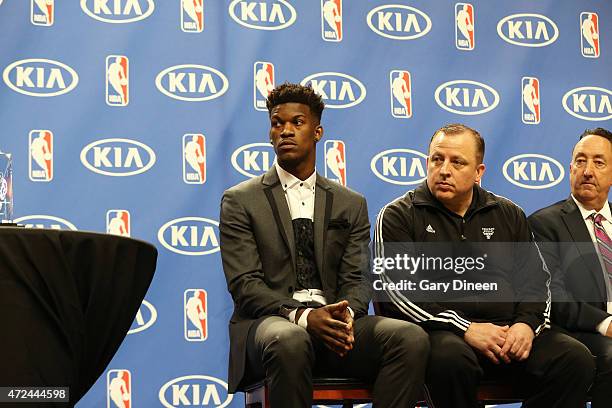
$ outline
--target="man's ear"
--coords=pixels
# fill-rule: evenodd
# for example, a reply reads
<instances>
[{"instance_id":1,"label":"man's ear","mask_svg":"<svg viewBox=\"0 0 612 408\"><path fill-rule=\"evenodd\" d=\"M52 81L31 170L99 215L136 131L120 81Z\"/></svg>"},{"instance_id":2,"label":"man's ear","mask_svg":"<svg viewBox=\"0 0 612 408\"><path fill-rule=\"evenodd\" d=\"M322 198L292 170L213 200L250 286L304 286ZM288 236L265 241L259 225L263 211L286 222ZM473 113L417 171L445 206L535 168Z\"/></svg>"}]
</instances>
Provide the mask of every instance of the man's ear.
<instances>
[{"instance_id":1,"label":"man's ear","mask_svg":"<svg viewBox=\"0 0 612 408\"><path fill-rule=\"evenodd\" d=\"M319 141L323 136L324 131L322 126L320 125L319 125L315 128L314 135L315 143Z\"/></svg>"},{"instance_id":2,"label":"man's ear","mask_svg":"<svg viewBox=\"0 0 612 408\"><path fill-rule=\"evenodd\" d=\"M476 180L474 180L478 183L481 179L484 173L486 168L484 163L480 163L477 167L476 169L477 173Z\"/></svg>"}]
</instances>

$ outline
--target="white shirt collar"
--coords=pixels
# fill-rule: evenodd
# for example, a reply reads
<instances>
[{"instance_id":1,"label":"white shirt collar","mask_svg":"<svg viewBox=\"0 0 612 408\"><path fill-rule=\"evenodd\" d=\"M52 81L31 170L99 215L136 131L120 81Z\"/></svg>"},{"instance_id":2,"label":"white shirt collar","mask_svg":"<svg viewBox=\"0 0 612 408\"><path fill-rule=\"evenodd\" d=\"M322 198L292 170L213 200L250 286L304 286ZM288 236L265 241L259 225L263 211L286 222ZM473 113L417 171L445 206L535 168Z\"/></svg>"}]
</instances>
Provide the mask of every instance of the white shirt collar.
<instances>
[{"instance_id":1,"label":"white shirt collar","mask_svg":"<svg viewBox=\"0 0 612 408\"><path fill-rule=\"evenodd\" d=\"M607 222L612 222L612 215L608 201L607 200L602 208L599 212L592 210L588 210L571 194L572 199L573 199L581 213L583 219L586 220L594 213L598 213L602 215Z\"/></svg>"},{"instance_id":2,"label":"white shirt collar","mask_svg":"<svg viewBox=\"0 0 612 408\"><path fill-rule=\"evenodd\" d=\"M275 161L275 166L278 174L281 185L284 191L288 189L294 188L298 183L302 183L304 187L313 190L316 182L316 169L308 178L303 181L286 171Z\"/></svg>"}]
</instances>

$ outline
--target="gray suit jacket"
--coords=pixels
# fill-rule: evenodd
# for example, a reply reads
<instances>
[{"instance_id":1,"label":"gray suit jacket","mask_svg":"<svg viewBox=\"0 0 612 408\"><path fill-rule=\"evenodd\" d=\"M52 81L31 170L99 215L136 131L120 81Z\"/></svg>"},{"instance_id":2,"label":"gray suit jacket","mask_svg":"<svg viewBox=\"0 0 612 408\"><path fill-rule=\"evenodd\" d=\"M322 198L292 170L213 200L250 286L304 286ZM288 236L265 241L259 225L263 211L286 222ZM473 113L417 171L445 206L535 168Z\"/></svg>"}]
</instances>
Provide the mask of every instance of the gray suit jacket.
<instances>
[{"instance_id":1,"label":"gray suit jacket","mask_svg":"<svg viewBox=\"0 0 612 408\"><path fill-rule=\"evenodd\" d=\"M552 323L570 331L596 332L596 326L609 316L606 310L606 288L600 263L594 246L579 209L571 197L533 213L528 219L537 241L542 243L541 250L552 277L551 287L552 297Z\"/></svg>"},{"instance_id":2,"label":"gray suit jacket","mask_svg":"<svg viewBox=\"0 0 612 408\"><path fill-rule=\"evenodd\" d=\"M255 321L261 317L279 315L281 306L294 307L302 305L291 297L296 288L295 257L295 244L291 215L275 167L262 176L248 180L225 191L221 203L220 227L221 255L228 287L234 302L234 311L229 324L230 349L228 383L230 393L240 389L246 366L246 344L249 331ZM317 174L315 195L314 224L315 256L326 299L331 303L346 299L355 313L355 319L366 314L371 294L364 275L368 273L369 259L368 245L370 238L367 206L364 197Z\"/></svg>"}]
</instances>

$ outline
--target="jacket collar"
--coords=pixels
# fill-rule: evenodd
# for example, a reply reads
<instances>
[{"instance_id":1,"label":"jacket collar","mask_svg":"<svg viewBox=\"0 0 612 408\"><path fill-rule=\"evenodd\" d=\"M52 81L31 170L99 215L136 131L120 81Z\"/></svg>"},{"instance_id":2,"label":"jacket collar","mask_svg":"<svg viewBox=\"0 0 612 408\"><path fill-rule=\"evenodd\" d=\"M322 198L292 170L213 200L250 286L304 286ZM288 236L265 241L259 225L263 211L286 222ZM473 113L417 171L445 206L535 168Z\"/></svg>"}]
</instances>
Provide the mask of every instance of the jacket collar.
<instances>
[{"instance_id":1,"label":"jacket collar","mask_svg":"<svg viewBox=\"0 0 612 408\"><path fill-rule=\"evenodd\" d=\"M566 228L571 237L572 241L580 243L593 242L590 234L580 211L580 210L571 195L561 206L561 217ZM585 264L595 280L600 291L600 295L605 299L606 295L605 283L603 277L601 266L593 243L593 246L578 245L577 248L582 257Z\"/></svg>"},{"instance_id":2,"label":"jacket collar","mask_svg":"<svg viewBox=\"0 0 612 408\"><path fill-rule=\"evenodd\" d=\"M327 271L324 269L325 261L325 254L327 234L326 233L331 215L334 197L332 185L326 178L321 176L317 173L316 180L314 218L314 236L315 240L314 244L316 263L322 280L325 280ZM292 222L284 191L281 185L275 166L272 166L262 177L263 190L271 207L273 215L282 237L288 248L292 261L292 265L295 269L296 262L295 245L295 240Z\"/></svg>"}]
</instances>

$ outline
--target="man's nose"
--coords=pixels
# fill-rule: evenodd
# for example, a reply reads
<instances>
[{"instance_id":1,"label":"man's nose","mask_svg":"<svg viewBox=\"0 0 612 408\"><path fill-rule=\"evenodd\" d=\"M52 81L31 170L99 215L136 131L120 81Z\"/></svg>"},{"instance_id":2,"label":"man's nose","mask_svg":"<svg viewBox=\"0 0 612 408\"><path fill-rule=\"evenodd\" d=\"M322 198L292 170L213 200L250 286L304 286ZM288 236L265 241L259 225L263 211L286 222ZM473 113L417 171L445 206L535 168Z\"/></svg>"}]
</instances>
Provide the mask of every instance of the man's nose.
<instances>
[{"instance_id":1,"label":"man's nose","mask_svg":"<svg viewBox=\"0 0 612 408\"><path fill-rule=\"evenodd\" d=\"M591 160L587 160L587 161L584 168L583 174L588 177L593 175L593 168L594 164Z\"/></svg>"},{"instance_id":2,"label":"man's nose","mask_svg":"<svg viewBox=\"0 0 612 408\"><path fill-rule=\"evenodd\" d=\"M281 132L281 137L290 137L294 135L294 129L292 124L288 122L284 124L282 129Z\"/></svg>"},{"instance_id":3,"label":"man's nose","mask_svg":"<svg viewBox=\"0 0 612 408\"><path fill-rule=\"evenodd\" d=\"M450 175L450 162L447 160L446 160L441 164L440 169L440 173L446 175Z\"/></svg>"}]
</instances>

